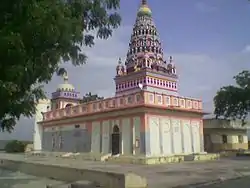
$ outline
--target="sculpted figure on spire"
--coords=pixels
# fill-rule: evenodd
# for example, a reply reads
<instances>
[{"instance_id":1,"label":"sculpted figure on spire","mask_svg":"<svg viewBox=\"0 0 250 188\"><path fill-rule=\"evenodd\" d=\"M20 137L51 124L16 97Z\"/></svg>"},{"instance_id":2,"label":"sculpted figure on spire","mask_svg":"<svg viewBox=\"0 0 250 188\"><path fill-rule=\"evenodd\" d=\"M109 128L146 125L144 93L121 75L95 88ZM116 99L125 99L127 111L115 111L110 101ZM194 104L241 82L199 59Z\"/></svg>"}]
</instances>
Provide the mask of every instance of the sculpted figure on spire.
<instances>
[{"instance_id":1,"label":"sculpted figure on spire","mask_svg":"<svg viewBox=\"0 0 250 188\"><path fill-rule=\"evenodd\" d=\"M122 62L121 58L119 58L117 67L116 68L117 76L121 76L126 75L126 70L123 64L122 63Z\"/></svg>"}]
</instances>

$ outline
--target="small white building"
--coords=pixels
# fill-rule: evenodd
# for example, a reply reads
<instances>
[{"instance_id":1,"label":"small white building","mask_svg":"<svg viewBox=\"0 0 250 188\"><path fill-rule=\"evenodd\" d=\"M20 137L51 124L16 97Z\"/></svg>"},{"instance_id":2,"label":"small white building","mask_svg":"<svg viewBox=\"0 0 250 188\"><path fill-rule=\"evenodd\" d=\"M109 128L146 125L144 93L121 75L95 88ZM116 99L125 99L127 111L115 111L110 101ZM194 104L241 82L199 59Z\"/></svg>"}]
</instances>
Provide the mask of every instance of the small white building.
<instances>
[{"instance_id":1,"label":"small white building","mask_svg":"<svg viewBox=\"0 0 250 188\"><path fill-rule=\"evenodd\" d=\"M204 119L204 145L205 151L210 152L215 152L229 150L248 149L248 137L247 132L249 125L249 121L246 125L242 126L242 122L240 121L234 121L212 118L206 118L208 119Z\"/></svg>"}]
</instances>

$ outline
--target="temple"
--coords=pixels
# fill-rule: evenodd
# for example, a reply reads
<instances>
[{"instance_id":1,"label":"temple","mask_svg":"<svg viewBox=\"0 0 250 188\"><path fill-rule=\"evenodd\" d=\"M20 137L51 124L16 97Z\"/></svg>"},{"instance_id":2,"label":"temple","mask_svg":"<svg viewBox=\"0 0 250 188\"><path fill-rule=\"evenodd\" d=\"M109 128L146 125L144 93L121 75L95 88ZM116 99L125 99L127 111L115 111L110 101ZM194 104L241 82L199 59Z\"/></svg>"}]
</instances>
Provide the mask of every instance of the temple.
<instances>
[{"instance_id":1,"label":"temple","mask_svg":"<svg viewBox=\"0 0 250 188\"><path fill-rule=\"evenodd\" d=\"M202 101L197 99L182 97L178 92L178 74L173 57L168 57L165 61L159 34L153 20L151 10L147 4L146 0L142 0L136 19L129 44L127 55L125 60L119 58L117 66L115 67L116 75L114 79L116 91L115 96L101 100L94 101L86 103L80 103L80 95L72 85L68 81L68 75L64 74L64 83L58 86L57 90L52 95L52 100L42 100L38 105L35 125L34 142L35 150L65 152L95 153L132 156L143 156L147 157L160 156L181 155L204 152L203 133L203 118Z\"/></svg>"}]
</instances>

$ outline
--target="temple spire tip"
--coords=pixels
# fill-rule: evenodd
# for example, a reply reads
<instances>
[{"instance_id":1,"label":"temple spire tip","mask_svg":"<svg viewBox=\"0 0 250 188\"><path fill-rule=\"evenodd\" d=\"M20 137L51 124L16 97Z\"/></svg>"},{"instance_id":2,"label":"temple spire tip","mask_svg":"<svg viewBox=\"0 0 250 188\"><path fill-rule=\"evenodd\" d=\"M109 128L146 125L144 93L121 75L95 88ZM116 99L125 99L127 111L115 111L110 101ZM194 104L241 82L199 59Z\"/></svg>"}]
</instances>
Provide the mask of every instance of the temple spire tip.
<instances>
[{"instance_id":1,"label":"temple spire tip","mask_svg":"<svg viewBox=\"0 0 250 188\"><path fill-rule=\"evenodd\" d=\"M142 0L142 5L147 5L147 0Z\"/></svg>"}]
</instances>

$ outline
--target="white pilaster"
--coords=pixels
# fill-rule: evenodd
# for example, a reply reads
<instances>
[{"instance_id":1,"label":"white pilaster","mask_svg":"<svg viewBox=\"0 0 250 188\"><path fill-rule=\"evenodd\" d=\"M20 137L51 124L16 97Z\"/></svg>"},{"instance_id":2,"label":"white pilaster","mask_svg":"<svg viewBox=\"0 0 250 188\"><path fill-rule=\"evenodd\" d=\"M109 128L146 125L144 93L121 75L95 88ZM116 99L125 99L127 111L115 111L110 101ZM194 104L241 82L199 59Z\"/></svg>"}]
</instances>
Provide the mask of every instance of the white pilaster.
<instances>
[{"instance_id":1,"label":"white pilaster","mask_svg":"<svg viewBox=\"0 0 250 188\"><path fill-rule=\"evenodd\" d=\"M37 105L37 110L34 118L35 118L34 126L33 141L33 146L35 151L40 151L42 150L42 146L43 130L42 126L37 123L43 120L43 117L42 112L46 112L49 108L50 110L50 100L40 100Z\"/></svg>"}]
</instances>

